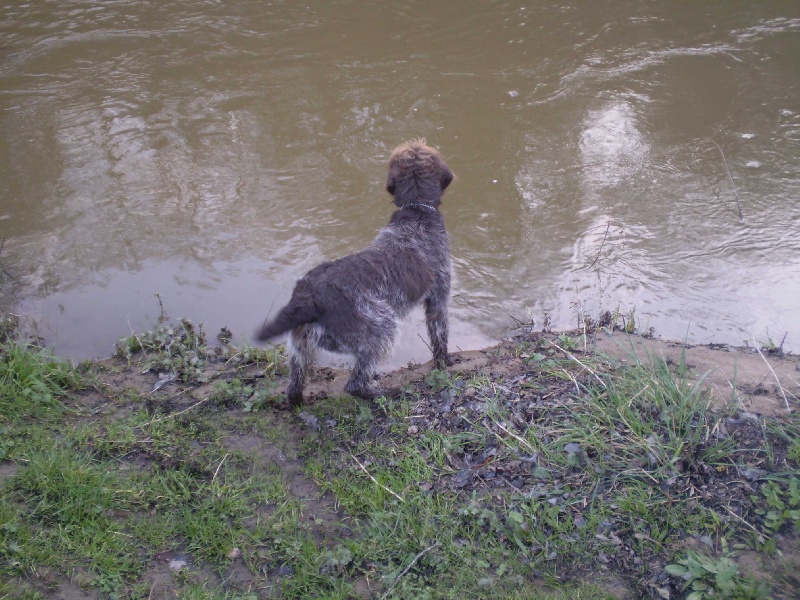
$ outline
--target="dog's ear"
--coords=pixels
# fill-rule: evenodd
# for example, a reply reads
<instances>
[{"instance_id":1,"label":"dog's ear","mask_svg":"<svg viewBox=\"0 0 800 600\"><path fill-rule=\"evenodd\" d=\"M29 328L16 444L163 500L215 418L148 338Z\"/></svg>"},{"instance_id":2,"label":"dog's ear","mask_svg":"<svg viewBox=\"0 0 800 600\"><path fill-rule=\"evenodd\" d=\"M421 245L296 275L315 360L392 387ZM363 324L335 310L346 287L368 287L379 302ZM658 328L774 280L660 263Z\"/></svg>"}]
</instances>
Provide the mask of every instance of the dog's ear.
<instances>
[{"instance_id":1,"label":"dog's ear","mask_svg":"<svg viewBox=\"0 0 800 600\"><path fill-rule=\"evenodd\" d=\"M391 165L390 164L386 186L387 192L394 196L396 188L396 179L399 174L399 170L396 163Z\"/></svg>"},{"instance_id":2,"label":"dog's ear","mask_svg":"<svg viewBox=\"0 0 800 600\"><path fill-rule=\"evenodd\" d=\"M449 186L452 181L454 177L453 173L442 161L441 166L441 190L443 191Z\"/></svg>"}]
</instances>

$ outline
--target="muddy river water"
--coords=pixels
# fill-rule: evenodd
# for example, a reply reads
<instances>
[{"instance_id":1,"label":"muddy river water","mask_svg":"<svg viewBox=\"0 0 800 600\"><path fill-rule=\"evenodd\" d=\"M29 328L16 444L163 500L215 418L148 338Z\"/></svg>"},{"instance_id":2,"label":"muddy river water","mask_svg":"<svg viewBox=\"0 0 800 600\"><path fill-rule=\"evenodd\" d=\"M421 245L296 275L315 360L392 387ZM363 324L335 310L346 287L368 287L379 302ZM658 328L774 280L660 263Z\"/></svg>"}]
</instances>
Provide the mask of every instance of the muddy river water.
<instances>
[{"instance_id":1,"label":"muddy river water","mask_svg":"<svg viewBox=\"0 0 800 600\"><path fill-rule=\"evenodd\" d=\"M151 326L159 314L158 293L169 315L205 323L211 334L225 324L241 339L289 297L294 280L316 263L363 248L392 213L385 187L385 163L393 146L418 135L439 148L458 177L443 199L453 252L452 347L465 349L488 345L522 320L573 328L581 315L617 308L663 336L703 343L784 342L784 349L800 351L800 2L599 1L570 2L465 0L376 2L350 1L177 0L172 2L62 0L16 1L0 6L0 264L13 283L15 311L59 353L77 358L109 355L118 336ZM428 360L420 314L409 319L391 365Z\"/></svg>"}]
</instances>

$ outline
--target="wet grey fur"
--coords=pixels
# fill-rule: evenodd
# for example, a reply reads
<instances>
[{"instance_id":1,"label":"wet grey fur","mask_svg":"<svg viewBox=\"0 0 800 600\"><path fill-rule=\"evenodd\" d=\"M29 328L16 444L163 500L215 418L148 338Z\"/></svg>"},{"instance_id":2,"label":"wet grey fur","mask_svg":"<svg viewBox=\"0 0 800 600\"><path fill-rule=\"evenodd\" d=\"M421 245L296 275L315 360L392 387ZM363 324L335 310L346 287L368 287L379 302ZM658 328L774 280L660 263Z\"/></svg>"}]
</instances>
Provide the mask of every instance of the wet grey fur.
<instances>
[{"instance_id":1,"label":"wet grey fur","mask_svg":"<svg viewBox=\"0 0 800 600\"><path fill-rule=\"evenodd\" d=\"M448 302L450 287L450 261L449 240L442 215L438 210L443 192L453 179L453 175L436 150L419 140L400 145L391 155L388 167L387 190L398 208L367 249L333 261L320 264L297 281L289 303L281 309L274 320L264 323L255 335L258 340L265 341L288 331L291 375L286 394L290 408L301 403L307 370L313 363L317 348L354 355L356 363L344 390L349 394L368 399L380 396L382 392L371 386L377 364L392 348L400 320L415 306L423 303L434 360L439 368L450 364L447 348L448 336Z\"/></svg>"}]
</instances>

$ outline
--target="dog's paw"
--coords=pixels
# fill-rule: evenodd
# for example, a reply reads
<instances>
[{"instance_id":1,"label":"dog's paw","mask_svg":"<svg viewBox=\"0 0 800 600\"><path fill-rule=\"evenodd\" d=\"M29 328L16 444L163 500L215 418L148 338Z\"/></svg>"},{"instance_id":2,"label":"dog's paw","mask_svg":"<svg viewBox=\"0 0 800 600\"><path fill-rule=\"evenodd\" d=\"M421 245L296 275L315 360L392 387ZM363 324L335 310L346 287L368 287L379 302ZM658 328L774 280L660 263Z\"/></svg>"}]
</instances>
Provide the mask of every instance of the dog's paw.
<instances>
[{"instance_id":1,"label":"dog's paw","mask_svg":"<svg viewBox=\"0 0 800 600\"><path fill-rule=\"evenodd\" d=\"M285 397L285 403L282 407L288 410L291 410L303 404L303 398L302 394L292 394L288 393Z\"/></svg>"},{"instance_id":2,"label":"dog's paw","mask_svg":"<svg viewBox=\"0 0 800 600\"><path fill-rule=\"evenodd\" d=\"M441 370L454 365L454 361L450 354L446 354L448 355L437 357L435 360L435 364L436 368Z\"/></svg>"},{"instance_id":3,"label":"dog's paw","mask_svg":"<svg viewBox=\"0 0 800 600\"><path fill-rule=\"evenodd\" d=\"M377 387L365 387L367 388L351 389L344 389L347 393L353 396L367 400L373 401L379 398L387 395L387 390Z\"/></svg>"}]
</instances>

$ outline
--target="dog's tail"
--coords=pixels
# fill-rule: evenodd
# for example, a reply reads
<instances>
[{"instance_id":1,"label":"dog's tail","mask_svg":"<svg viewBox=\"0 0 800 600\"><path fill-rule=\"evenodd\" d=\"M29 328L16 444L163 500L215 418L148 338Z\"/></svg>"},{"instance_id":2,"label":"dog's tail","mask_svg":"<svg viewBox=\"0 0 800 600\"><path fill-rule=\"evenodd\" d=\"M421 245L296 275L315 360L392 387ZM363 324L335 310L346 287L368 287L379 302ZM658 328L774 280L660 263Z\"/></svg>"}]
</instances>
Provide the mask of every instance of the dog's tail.
<instances>
[{"instance_id":1,"label":"dog's tail","mask_svg":"<svg viewBox=\"0 0 800 600\"><path fill-rule=\"evenodd\" d=\"M299 280L293 292L292 297L288 304L281 309L274 320L265 322L257 331L255 336L258 341L266 341L302 325L317 321L320 316L313 301L311 286L304 280Z\"/></svg>"}]
</instances>

